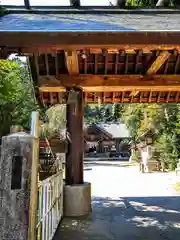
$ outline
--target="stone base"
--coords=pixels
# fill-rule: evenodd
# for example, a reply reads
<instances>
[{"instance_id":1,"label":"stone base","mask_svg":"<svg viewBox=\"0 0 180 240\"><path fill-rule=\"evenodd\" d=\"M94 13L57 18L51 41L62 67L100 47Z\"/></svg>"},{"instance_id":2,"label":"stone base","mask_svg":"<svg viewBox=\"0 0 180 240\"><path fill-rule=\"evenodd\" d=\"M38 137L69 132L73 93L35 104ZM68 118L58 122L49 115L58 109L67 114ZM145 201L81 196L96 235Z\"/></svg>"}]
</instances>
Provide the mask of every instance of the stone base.
<instances>
[{"instance_id":1,"label":"stone base","mask_svg":"<svg viewBox=\"0 0 180 240\"><path fill-rule=\"evenodd\" d=\"M84 216L90 213L91 211L91 184L89 183L86 183L82 184L69 186L71 185L65 185L64 188L64 194L63 198L64 206L64 216L67 217L77 217Z\"/></svg>"}]
</instances>

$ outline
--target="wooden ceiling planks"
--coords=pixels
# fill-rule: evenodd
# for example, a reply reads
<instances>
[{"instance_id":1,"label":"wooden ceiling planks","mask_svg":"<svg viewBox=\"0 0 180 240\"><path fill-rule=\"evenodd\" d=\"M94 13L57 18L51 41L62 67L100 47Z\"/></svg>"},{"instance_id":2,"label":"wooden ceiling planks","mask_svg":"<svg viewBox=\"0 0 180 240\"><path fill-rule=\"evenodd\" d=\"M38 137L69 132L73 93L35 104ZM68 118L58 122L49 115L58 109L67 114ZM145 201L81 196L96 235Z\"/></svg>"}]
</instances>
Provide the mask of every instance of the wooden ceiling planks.
<instances>
[{"instance_id":1,"label":"wooden ceiling planks","mask_svg":"<svg viewBox=\"0 0 180 240\"><path fill-rule=\"evenodd\" d=\"M164 103L162 102L176 103L180 101L180 56L179 45L174 48L165 46L163 49L162 45L155 49L153 46L145 46L133 48L130 46L127 48L89 48L74 50L59 50L55 52L43 52L30 56L31 62L36 69L38 86L41 93L41 102L46 105L49 105L66 102L66 88L77 86L83 89L85 103L140 103Z\"/></svg>"},{"instance_id":2,"label":"wooden ceiling planks","mask_svg":"<svg viewBox=\"0 0 180 240\"><path fill-rule=\"evenodd\" d=\"M39 54L39 67L36 63L36 68L47 74L41 74L39 75L56 75L67 73L70 71L70 66L75 69L71 69L71 75L73 70L74 74L106 74L104 75L112 74L140 74L138 73L147 74L152 74L156 73L161 74L178 74L180 71L180 53L176 54L172 50L168 51L151 50L147 53L141 49L131 52L127 51L120 49L122 50L118 50L118 53L109 53L105 56L103 52L95 54L85 50L83 54L79 53L81 51L69 51L73 56L67 56L68 53L61 50L54 54L50 53L46 54L46 53ZM48 61L50 70L50 74L49 73L46 62ZM53 67L58 64L60 69ZM50 63L53 59L54 64ZM73 58L75 60L69 60ZM73 61L75 63L69 63ZM37 62L35 58L34 61Z\"/></svg>"}]
</instances>

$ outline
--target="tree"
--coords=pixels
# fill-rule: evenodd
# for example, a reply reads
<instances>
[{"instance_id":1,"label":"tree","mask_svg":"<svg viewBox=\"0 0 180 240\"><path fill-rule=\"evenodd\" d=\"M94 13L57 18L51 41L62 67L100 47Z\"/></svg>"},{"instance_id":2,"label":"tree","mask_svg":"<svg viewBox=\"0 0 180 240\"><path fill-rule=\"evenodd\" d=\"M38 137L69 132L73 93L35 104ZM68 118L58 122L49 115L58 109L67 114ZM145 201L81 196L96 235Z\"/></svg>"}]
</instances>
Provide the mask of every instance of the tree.
<instances>
[{"instance_id":1,"label":"tree","mask_svg":"<svg viewBox=\"0 0 180 240\"><path fill-rule=\"evenodd\" d=\"M138 138L138 132L141 126L141 121L143 117L144 105L142 104L129 104L124 111L124 113L122 117L128 128L133 139L135 144Z\"/></svg>"},{"instance_id":2,"label":"tree","mask_svg":"<svg viewBox=\"0 0 180 240\"><path fill-rule=\"evenodd\" d=\"M121 119L123 112L123 105L122 104L116 103L114 106L114 112L113 117L115 122L121 121L119 120Z\"/></svg>"},{"instance_id":3,"label":"tree","mask_svg":"<svg viewBox=\"0 0 180 240\"><path fill-rule=\"evenodd\" d=\"M0 130L0 138L5 135L9 133L11 125L21 125L25 128L29 129L30 125L30 120L31 112L35 110L40 109L36 101L34 94L33 86L30 79L30 75L29 75L27 62L22 62L14 60L0 60L0 123L1 121Z\"/></svg>"},{"instance_id":4,"label":"tree","mask_svg":"<svg viewBox=\"0 0 180 240\"><path fill-rule=\"evenodd\" d=\"M108 106L107 105L104 115L104 122L106 123L107 122L111 122L113 119L112 108L111 108Z\"/></svg>"},{"instance_id":5,"label":"tree","mask_svg":"<svg viewBox=\"0 0 180 240\"><path fill-rule=\"evenodd\" d=\"M155 133L154 138L154 143L153 143L155 155L161 162L165 164L165 168L166 167L170 169L175 169L178 156L178 148L180 136L180 127L179 104L171 104L132 104L126 109L124 119L127 126L130 131L131 135L133 138L135 144L140 141L139 136L144 132L148 130L153 129Z\"/></svg>"},{"instance_id":6,"label":"tree","mask_svg":"<svg viewBox=\"0 0 180 240\"><path fill-rule=\"evenodd\" d=\"M66 127L66 106L62 104L58 105L53 106L46 110L45 114L45 118L43 123L41 125L41 137L49 139L50 138L54 136L57 136L57 134L60 139L65 139Z\"/></svg>"}]
</instances>

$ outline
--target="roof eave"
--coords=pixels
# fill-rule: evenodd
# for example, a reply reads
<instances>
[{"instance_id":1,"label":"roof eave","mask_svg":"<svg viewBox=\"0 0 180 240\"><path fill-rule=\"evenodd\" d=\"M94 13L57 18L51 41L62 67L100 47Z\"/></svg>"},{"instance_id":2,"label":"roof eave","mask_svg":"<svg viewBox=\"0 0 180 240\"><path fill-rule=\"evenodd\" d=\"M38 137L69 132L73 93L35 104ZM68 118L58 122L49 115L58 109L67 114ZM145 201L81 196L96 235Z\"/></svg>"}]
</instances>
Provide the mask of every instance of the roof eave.
<instances>
[{"instance_id":1,"label":"roof eave","mask_svg":"<svg viewBox=\"0 0 180 240\"><path fill-rule=\"evenodd\" d=\"M176 47L180 45L180 31L143 31L121 32L112 31L102 32L83 32L73 31L64 32L56 31L52 32L45 31L41 32L37 31L32 32L26 31L4 31L0 30L0 47L15 47L24 48L26 50L34 49L35 52L40 48L45 48L49 47L58 48L69 48L69 45L74 48L91 47L108 47L106 48L115 47L117 48L126 45L135 45L142 46L149 45L172 46Z\"/></svg>"}]
</instances>

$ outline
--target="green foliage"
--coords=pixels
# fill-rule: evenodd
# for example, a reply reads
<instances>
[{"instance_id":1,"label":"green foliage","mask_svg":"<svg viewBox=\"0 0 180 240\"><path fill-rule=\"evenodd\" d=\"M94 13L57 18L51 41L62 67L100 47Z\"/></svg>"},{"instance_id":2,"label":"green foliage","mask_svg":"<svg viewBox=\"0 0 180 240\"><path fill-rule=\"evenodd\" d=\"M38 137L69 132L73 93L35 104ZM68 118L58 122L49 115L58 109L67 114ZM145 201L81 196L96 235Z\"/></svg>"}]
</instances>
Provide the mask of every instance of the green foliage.
<instances>
[{"instance_id":1,"label":"green foliage","mask_svg":"<svg viewBox=\"0 0 180 240\"><path fill-rule=\"evenodd\" d=\"M29 128L30 124L30 116L32 111L40 109L36 101L34 94L33 87L31 83L30 75L29 74L27 62L23 62L15 60L0 60L0 123L1 121L0 128L0 139L4 135L8 134L10 129L10 125L21 125L25 128Z\"/></svg>"},{"instance_id":2,"label":"green foliage","mask_svg":"<svg viewBox=\"0 0 180 240\"><path fill-rule=\"evenodd\" d=\"M151 7L155 6L155 5L157 1L153 0L127 0L126 2L126 6L133 7Z\"/></svg>"},{"instance_id":3,"label":"green foliage","mask_svg":"<svg viewBox=\"0 0 180 240\"><path fill-rule=\"evenodd\" d=\"M59 138L62 139L64 138L63 134L66 127L66 106L62 104L60 105L56 105L46 110L45 115L45 120L43 124L41 126L41 137L45 137L49 139L50 138L56 135L58 135Z\"/></svg>"},{"instance_id":4,"label":"green foliage","mask_svg":"<svg viewBox=\"0 0 180 240\"><path fill-rule=\"evenodd\" d=\"M84 109L84 116L87 122L91 124L94 123L101 123L101 122L105 123L112 122L119 122L121 119L122 114L124 109L123 104L94 104L90 105L86 105Z\"/></svg>"},{"instance_id":5,"label":"green foliage","mask_svg":"<svg viewBox=\"0 0 180 240\"><path fill-rule=\"evenodd\" d=\"M178 192L180 192L180 182L177 182L177 183L173 185L175 190Z\"/></svg>"},{"instance_id":6,"label":"green foliage","mask_svg":"<svg viewBox=\"0 0 180 240\"><path fill-rule=\"evenodd\" d=\"M117 103L115 104L114 105L114 112L113 117L115 122L118 122L121 118L122 117L124 108L122 104Z\"/></svg>"},{"instance_id":7,"label":"green foliage","mask_svg":"<svg viewBox=\"0 0 180 240\"><path fill-rule=\"evenodd\" d=\"M1 17L7 14L8 12L5 8L0 6L0 17Z\"/></svg>"},{"instance_id":8,"label":"green foliage","mask_svg":"<svg viewBox=\"0 0 180 240\"><path fill-rule=\"evenodd\" d=\"M156 0L127 0L126 2L126 6L129 7L147 7L151 8L156 7L156 4L160 1ZM161 5L162 3L164 7L167 6L171 7L174 6L179 5L179 0L161 0Z\"/></svg>"},{"instance_id":9,"label":"green foliage","mask_svg":"<svg viewBox=\"0 0 180 240\"><path fill-rule=\"evenodd\" d=\"M123 116L125 122L133 138L135 146L141 141L139 137L144 132L148 130L153 130L155 134L153 137L154 141L153 148L154 146L154 152L153 156L158 160L165 165L165 167L172 170L175 169L178 157L179 148L178 150L180 135L180 121L179 104L132 104L127 107Z\"/></svg>"},{"instance_id":10,"label":"green foliage","mask_svg":"<svg viewBox=\"0 0 180 240\"><path fill-rule=\"evenodd\" d=\"M138 136L138 132L141 126L141 120L143 116L144 104L130 104L132 105L125 106L125 108L124 113L122 117L126 124L130 132L130 134L135 142L137 141Z\"/></svg>"},{"instance_id":11,"label":"green foliage","mask_svg":"<svg viewBox=\"0 0 180 240\"><path fill-rule=\"evenodd\" d=\"M176 143L175 135L167 135L165 132L163 135L159 136L158 140L155 142L154 146L156 149L157 156L158 156L161 163L163 163L166 169L174 170L176 168L178 156L177 152Z\"/></svg>"}]
</instances>

